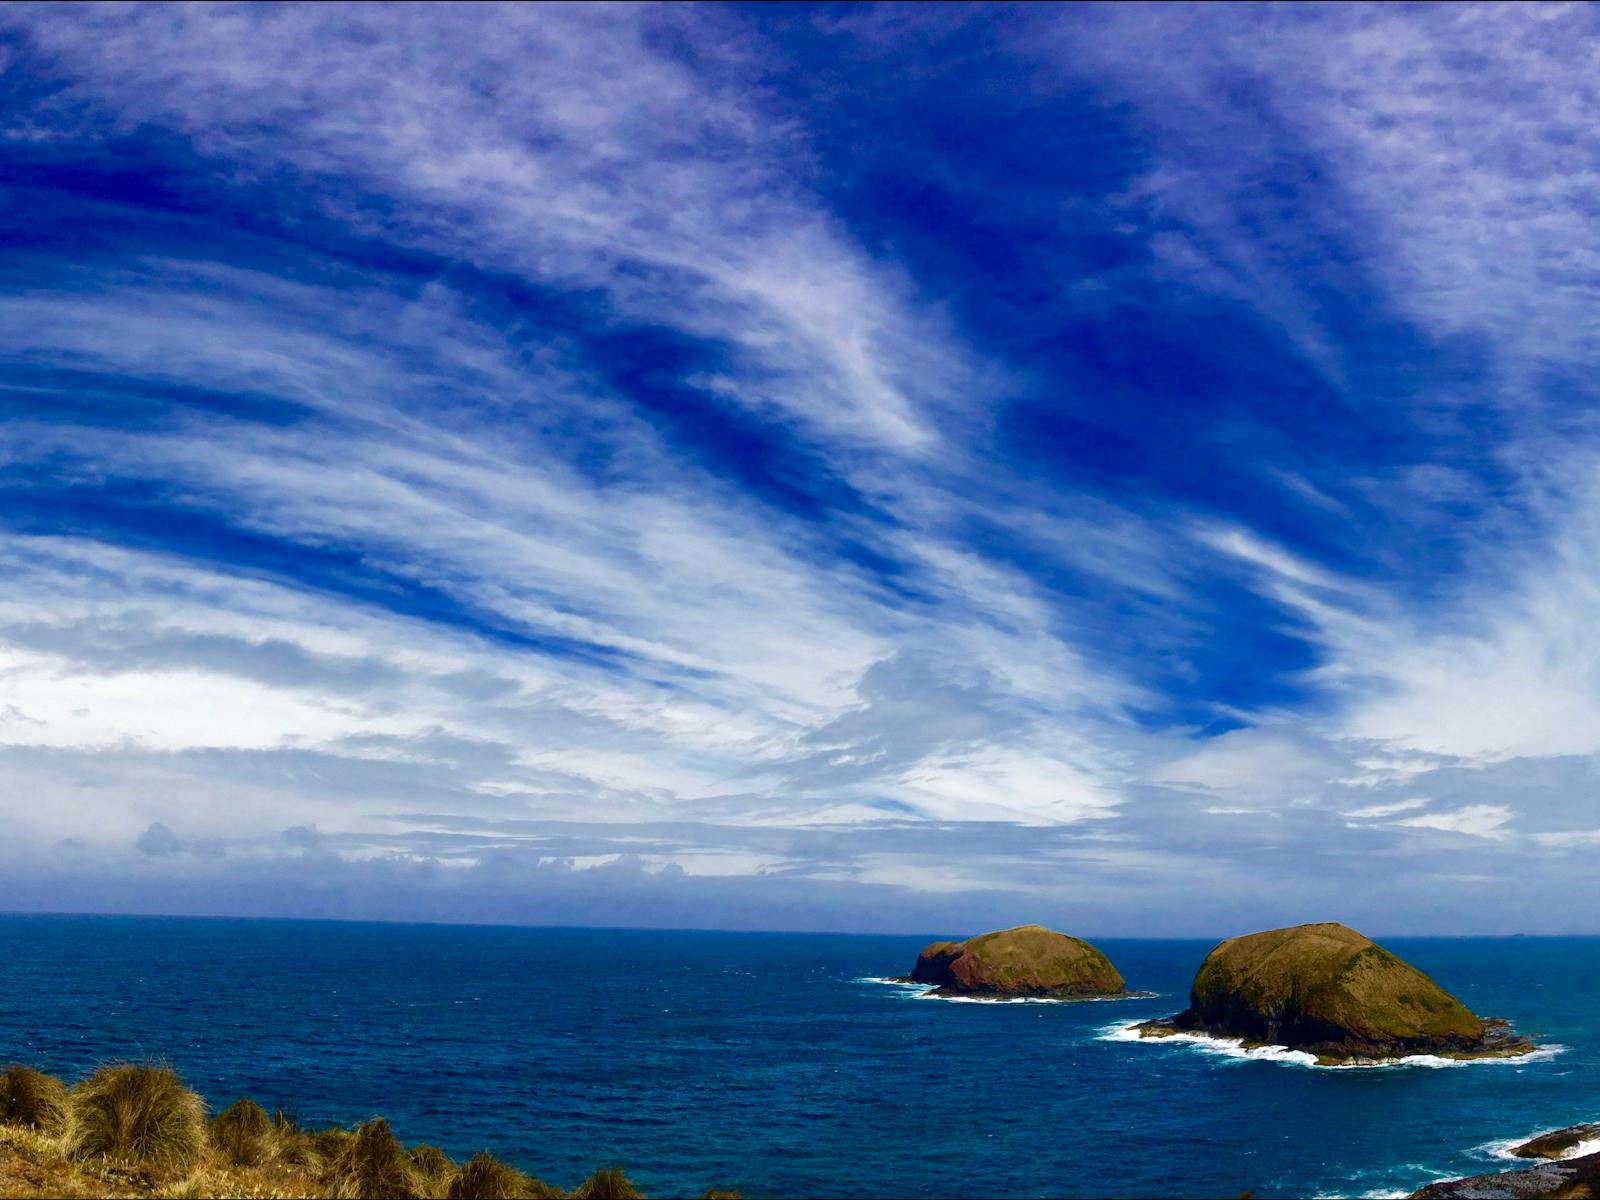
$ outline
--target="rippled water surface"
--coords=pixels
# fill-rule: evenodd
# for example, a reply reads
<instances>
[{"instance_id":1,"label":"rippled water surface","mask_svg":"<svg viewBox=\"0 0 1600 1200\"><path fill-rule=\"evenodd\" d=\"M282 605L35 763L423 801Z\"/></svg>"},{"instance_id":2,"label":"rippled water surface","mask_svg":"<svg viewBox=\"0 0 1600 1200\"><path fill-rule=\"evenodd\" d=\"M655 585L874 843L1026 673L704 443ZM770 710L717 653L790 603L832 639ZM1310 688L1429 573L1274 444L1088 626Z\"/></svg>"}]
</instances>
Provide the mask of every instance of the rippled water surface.
<instances>
[{"instance_id":1,"label":"rippled water surface","mask_svg":"<svg viewBox=\"0 0 1600 1200\"><path fill-rule=\"evenodd\" d=\"M948 1004L877 980L908 970L925 938L530 929L122 918L0 917L0 1054L74 1077L105 1058L164 1056L215 1106L244 1093L294 1109L307 1124L356 1121L381 1111L407 1141L434 1141L459 1156L488 1147L552 1182L571 1187L598 1164L619 1163L653 1196L696 1195L712 1182L754 1197L869 1196L1365 1195L1412 1189L1436 1177L1498 1169L1494 1143L1600 1116L1600 939L1384 940L1482 1014L1506 1016L1561 1051L1528 1062L1349 1070L1310 1069L1289 1055L1244 1057L1221 1046L1119 1041L1120 1024L1177 1010L1209 941L1099 941L1132 986L1162 993L1154 999L1072 1004Z\"/></svg>"}]
</instances>

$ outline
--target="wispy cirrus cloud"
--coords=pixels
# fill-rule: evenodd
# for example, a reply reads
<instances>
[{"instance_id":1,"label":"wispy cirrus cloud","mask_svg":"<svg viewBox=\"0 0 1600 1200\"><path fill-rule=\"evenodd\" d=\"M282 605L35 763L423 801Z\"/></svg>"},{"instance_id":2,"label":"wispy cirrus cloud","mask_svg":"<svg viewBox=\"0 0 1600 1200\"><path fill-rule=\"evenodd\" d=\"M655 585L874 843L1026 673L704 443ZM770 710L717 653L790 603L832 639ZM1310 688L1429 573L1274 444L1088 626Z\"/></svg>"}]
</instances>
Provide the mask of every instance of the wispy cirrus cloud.
<instances>
[{"instance_id":1,"label":"wispy cirrus cloud","mask_svg":"<svg viewBox=\"0 0 1600 1200\"><path fill-rule=\"evenodd\" d=\"M4 514L0 518L0 764L32 904L53 905L89 886L112 908L141 893L228 911L660 922L911 926L966 914L1203 933L1222 920L1342 915L1366 886L1374 919L1432 920L1448 894L1472 927L1471 877L1526 880L1493 919L1531 923L1594 827L1589 470L1586 209L1579 186L1589 100L1574 56L1582 10L1414 9L786 10L571 7L280 7L6 9L5 201L25 218L0 270Z\"/></svg>"}]
</instances>

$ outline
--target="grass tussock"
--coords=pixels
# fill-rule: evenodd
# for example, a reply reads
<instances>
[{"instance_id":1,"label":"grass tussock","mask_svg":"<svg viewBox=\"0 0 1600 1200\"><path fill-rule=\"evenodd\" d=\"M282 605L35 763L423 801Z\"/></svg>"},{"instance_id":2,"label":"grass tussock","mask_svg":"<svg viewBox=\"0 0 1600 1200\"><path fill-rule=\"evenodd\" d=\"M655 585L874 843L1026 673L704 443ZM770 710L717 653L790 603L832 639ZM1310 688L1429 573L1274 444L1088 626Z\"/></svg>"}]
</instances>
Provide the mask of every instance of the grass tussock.
<instances>
[{"instance_id":1,"label":"grass tussock","mask_svg":"<svg viewBox=\"0 0 1600 1200\"><path fill-rule=\"evenodd\" d=\"M598 1170L581 1184L573 1194L576 1200L645 1200L644 1196L626 1177L619 1167L608 1167Z\"/></svg>"},{"instance_id":2,"label":"grass tussock","mask_svg":"<svg viewBox=\"0 0 1600 1200\"><path fill-rule=\"evenodd\" d=\"M0 1198L90 1200L137 1196L141 1200L283 1200L306 1197L346 1200L558 1200L644 1200L637 1188L614 1166L597 1171L570 1195L484 1152L458 1166L438 1147L423 1144L406 1151L381 1117L354 1127L306 1131L280 1109L271 1117L255 1102L241 1097L207 1124L204 1103L164 1064L105 1065L73 1087L26 1067L14 1066L0 1074ZM737 1200L739 1194L712 1188L702 1200Z\"/></svg>"},{"instance_id":3,"label":"grass tussock","mask_svg":"<svg viewBox=\"0 0 1600 1200\"><path fill-rule=\"evenodd\" d=\"M271 1159L288 1168L319 1176L325 1164L325 1158L316 1150L312 1136L303 1131L281 1108L276 1110L272 1119L271 1146Z\"/></svg>"},{"instance_id":4,"label":"grass tussock","mask_svg":"<svg viewBox=\"0 0 1600 1200\"><path fill-rule=\"evenodd\" d=\"M533 1177L502 1162L487 1152L480 1152L460 1168L450 1180L445 1195L448 1200L555 1200L564 1194L558 1189L550 1187Z\"/></svg>"},{"instance_id":5,"label":"grass tussock","mask_svg":"<svg viewBox=\"0 0 1600 1200\"><path fill-rule=\"evenodd\" d=\"M12 1064L0 1077L0 1123L33 1129L50 1136L56 1136L64 1130L68 1113L68 1089L61 1080L21 1064Z\"/></svg>"},{"instance_id":6,"label":"grass tussock","mask_svg":"<svg viewBox=\"0 0 1600 1200\"><path fill-rule=\"evenodd\" d=\"M407 1151L406 1156L425 1195L436 1200L440 1200L447 1195L450 1184L457 1172L456 1164L438 1147L421 1143Z\"/></svg>"},{"instance_id":7,"label":"grass tussock","mask_svg":"<svg viewBox=\"0 0 1600 1200\"><path fill-rule=\"evenodd\" d=\"M331 1127L305 1135L305 1144L309 1153L325 1164L330 1164L337 1160L355 1135L351 1131L337 1127Z\"/></svg>"},{"instance_id":8,"label":"grass tussock","mask_svg":"<svg viewBox=\"0 0 1600 1200\"><path fill-rule=\"evenodd\" d=\"M229 1165L247 1167L258 1166L275 1156L276 1141L273 1123L261 1107L247 1098L241 1098L213 1119L210 1130L211 1141Z\"/></svg>"},{"instance_id":9,"label":"grass tussock","mask_svg":"<svg viewBox=\"0 0 1600 1200\"><path fill-rule=\"evenodd\" d=\"M128 1063L101 1067L71 1091L64 1148L68 1157L82 1160L95 1159L156 1174L185 1174L198 1163L208 1144L204 1105L199 1096L185 1087L167 1065Z\"/></svg>"},{"instance_id":10,"label":"grass tussock","mask_svg":"<svg viewBox=\"0 0 1600 1200\"><path fill-rule=\"evenodd\" d=\"M386 1121L380 1116L360 1125L344 1139L336 1155L330 1158L327 1173L330 1195L337 1200L426 1200L424 1185Z\"/></svg>"}]
</instances>

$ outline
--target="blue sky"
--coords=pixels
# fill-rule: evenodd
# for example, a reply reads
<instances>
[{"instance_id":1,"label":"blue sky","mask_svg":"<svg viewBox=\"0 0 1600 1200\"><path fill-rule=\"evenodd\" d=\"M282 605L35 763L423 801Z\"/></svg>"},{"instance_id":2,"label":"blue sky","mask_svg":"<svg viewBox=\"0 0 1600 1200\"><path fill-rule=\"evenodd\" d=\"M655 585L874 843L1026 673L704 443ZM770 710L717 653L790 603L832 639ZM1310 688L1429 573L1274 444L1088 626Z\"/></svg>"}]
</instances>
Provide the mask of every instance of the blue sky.
<instances>
[{"instance_id":1,"label":"blue sky","mask_svg":"<svg viewBox=\"0 0 1600 1200\"><path fill-rule=\"evenodd\" d=\"M11 907L656 925L940 931L1037 918L1088 934L1218 934L1299 920L1343 919L1377 932L1600 932L1589 866L1599 839L1600 430L1594 421L1596 10L1557 6L19 7L0 10L0 796Z\"/></svg>"}]
</instances>

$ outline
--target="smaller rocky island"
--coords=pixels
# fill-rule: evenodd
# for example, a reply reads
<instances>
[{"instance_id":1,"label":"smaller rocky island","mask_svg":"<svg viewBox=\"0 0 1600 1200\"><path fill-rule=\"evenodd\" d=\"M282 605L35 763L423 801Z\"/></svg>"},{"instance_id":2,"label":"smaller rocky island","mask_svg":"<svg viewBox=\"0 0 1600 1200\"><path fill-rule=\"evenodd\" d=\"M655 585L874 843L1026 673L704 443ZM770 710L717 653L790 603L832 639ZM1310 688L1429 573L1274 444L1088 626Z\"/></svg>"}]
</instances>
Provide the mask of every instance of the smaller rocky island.
<instances>
[{"instance_id":1,"label":"smaller rocky island","mask_svg":"<svg viewBox=\"0 0 1600 1200\"><path fill-rule=\"evenodd\" d=\"M1433 1183L1412 1194L1411 1200L1563 1200L1600 1195L1600 1152L1572 1156L1574 1152L1600 1138L1600 1123L1578 1126L1541 1135L1511 1150L1513 1156L1526 1159L1544 1160L1535 1166Z\"/></svg>"},{"instance_id":2,"label":"smaller rocky island","mask_svg":"<svg viewBox=\"0 0 1600 1200\"><path fill-rule=\"evenodd\" d=\"M1476 1017L1433 980L1347 926L1321 922L1226 939L1208 954L1194 980L1189 1008L1175 1016L1143 1023L1137 1030L1147 1038L1191 1033L1238 1039L1248 1046L1281 1046L1312 1053L1323 1066L1377 1063L1420 1054L1461 1059L1516 1056L1533 1051L1533 1042L1512 1032L1507 1021Z\"/></svg>"},{"instance_id":3,"label":"smaller rocky island","mask_svg":"<svg viewBox=\"0 0 1600 1200\"><path fill-rule=\"evenodd\" d=\"M1099 949L1087 942L1037 925L1026 925L976 936L964 941L934 942L923 950L908 981L934 985L934 995L1004 998L1094 999L1130 996L1122 976Z\"/></svg>"}]
</instances>

